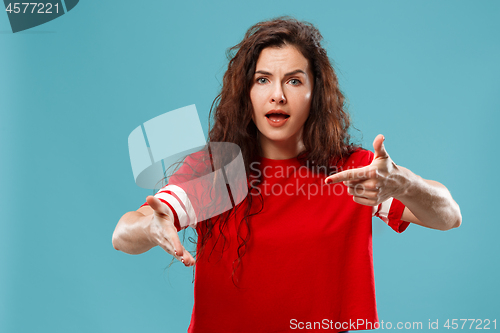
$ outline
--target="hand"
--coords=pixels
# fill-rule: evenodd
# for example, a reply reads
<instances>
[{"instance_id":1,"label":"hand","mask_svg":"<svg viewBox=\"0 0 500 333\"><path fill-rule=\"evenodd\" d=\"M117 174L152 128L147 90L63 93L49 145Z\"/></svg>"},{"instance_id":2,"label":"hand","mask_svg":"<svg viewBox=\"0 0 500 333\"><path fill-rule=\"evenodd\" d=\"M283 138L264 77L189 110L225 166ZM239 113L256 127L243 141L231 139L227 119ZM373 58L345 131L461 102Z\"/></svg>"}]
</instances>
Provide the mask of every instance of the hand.
<instances>
[{"instance_id":1,"label":"hand","mask_svg":"<svg viewBox=\"0 0 500 333\"><path fill-rule=\"evenodd\" d=\"M401 171L389 156L383 144L385 139L383 135L379 134L374 140L373 145L375 153L374 158L370 165L361 168L346 170L335 174L326 178L325 183L330 184L337 183L342 181L348 188L348 193L353 195L353 200L358 203L369 206L375 206L383 202L391 197L396 197L405 191L406 186L405 178Z\"/></svg>"},{"instance_id":2,"label":"hand","mask_svg":"<svg viewBox=\"0 0 500 333\"><path fill-rule=\"evenodd\" d=\"M163 248L168 253L172 255L182 262L183 262L185 266L194 266L195 260L189 252L185 250L180 241L177 230L171 218L168 214L168 210L165 204L163 203L157 198L153 196L148 196L146 200L154 212L152 215L152 220L149 227L150 237L151 241Z\"/></svg>"}]
</instances>

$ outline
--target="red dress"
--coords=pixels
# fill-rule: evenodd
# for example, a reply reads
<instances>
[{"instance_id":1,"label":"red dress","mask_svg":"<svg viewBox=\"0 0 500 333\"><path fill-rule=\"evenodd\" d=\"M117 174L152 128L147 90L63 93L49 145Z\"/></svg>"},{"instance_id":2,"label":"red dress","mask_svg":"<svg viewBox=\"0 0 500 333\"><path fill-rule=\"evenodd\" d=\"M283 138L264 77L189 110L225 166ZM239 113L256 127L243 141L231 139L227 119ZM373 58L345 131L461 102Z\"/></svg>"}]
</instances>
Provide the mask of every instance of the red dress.
<instances>
[{"instance_id":1,"label":"red dress","mask_svg":"<svg viewBox=\"0 0 500 333\"><path fill-rule=\"evenodd\" d=\"M238 245L237 228L244 215L244 209L238 209L223 231L226 240L223 251L219 228L215 227L202 256L197 258L194 287L194 305L188 333L228 332L291 332L304 329L308 332L359 330L378 328L372 254L372 216L379 216L393 229L400 234L410 223L400 220L405 205L395 199L390 199L376 208L355 203L343 183L324 185L325 175L311 172L296 159L276 160L262 158L256 166L262 173L263 181L258 187L264 203L254 197L251 213L258 213L249 218L250 233L241 264L232 280L233 262L238 258L237 251ZM176 222L181 228L185 226L189 213L185 197L178 193L183 184L176 184L177 194L170 191L168 186L176 183L173 175L168 185L158 192L176 215ZM352 168L365 166L371 163L374 154L369 151L358 148L341 168ZM201 232L203 222L196 225L197 231ZM177 200L181 207L172 205L173 200ZM247 199L239 205L246 208Z\"/></svg>"}]
</instances>

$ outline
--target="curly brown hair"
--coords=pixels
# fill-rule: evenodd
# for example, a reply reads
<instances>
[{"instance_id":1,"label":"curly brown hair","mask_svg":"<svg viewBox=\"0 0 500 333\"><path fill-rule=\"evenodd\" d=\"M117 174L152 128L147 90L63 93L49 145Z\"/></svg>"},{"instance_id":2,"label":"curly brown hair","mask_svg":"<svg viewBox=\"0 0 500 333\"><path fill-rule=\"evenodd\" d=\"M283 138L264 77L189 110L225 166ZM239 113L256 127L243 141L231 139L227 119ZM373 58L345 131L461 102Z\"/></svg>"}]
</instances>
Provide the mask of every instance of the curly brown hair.
<instances>
[{"instance_id":1,"label":"curly brown hair","mask_svg":"<svg viewBox=\"0 0 500 333\"><path fill-rule=\"evenodd\" d=\"M257 23L249 29L240 43L229 49L227 53L229 64L223 78L223 85L220 93L213 102L209 116L214 122L209 132L208 144L216 142L229 142L237 144L241 150L248 179L252 177L250 165L259 159L259 149L258 130L252 119L253 108L250 98L250 90L252 86L257 61L262 50L269 47L281 47L288 45L295 46L309 62L314 78L313 95L309 115L304 125L303 136L304 149L298 156L299 161L310 168L322 169L331 174L338 162L348 157L357 148L350 141L348 130L350 123L349 116L345 109L345 99L339 88L338 79L325 50L321 45L322 37L319 31L311 23L299 21L289 17L281 17ZM201 257L214 228L218 225L219 233L225 243L224 230L228 221L235 210L245 207L245 214L238 227L238 259L233 262L233 284L235 280L235 273L242 261L250 235L250 211L255 195L250 195L260 180L249 184L249 194L245 200L230 211L209 219L198 225L198 245L197 258Z\"/></svg>"}]
</instances>

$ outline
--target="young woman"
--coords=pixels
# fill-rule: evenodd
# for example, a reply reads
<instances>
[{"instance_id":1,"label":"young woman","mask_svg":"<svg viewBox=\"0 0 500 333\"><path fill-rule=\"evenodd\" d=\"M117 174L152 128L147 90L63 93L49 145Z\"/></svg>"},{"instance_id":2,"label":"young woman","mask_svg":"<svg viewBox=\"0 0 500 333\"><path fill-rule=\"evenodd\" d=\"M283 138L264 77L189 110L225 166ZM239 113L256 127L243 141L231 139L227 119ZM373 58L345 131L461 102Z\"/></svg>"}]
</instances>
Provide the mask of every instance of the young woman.
<instances>
[{"instance_id":1,"label":"young woman","mask_svg":"<svg viewBox=\"0 0 500 333\"><path fill-rule=\"evenodd\" d=\"M188 266L196 265L194 289L195 300L189 332L286 332L300 329L341 331L378 328L373 274L371 232L372 215L380 216L395 232L403 232L410 222L443 231L461 225L460 210L447 189L438 182L425 180L393 162L384 148L382 134L373 141L374 153L351 145L347 131L350 124L336 75L321 44L322 36L311 24L288 18L280 18L257 24L248 30L242 42L235 46L223 82L223 89L214 104L214 123L209 133L209 142L232 142L240 147L248 182L248 193L245 199L227 212L193 223L193 206L198 213L207 202L206 196L195 195L187 190L186 182L199 176L214 163L214 151L192 154L186 158L183 165L170 179L168 184L136 211L126 213L119 221L113 236L113 244L116 249L132 254L142 253L158 245ZM198 236L196 259L181 245L177 232L188 225L195 226Z\"/></svg>"}]
</instances>

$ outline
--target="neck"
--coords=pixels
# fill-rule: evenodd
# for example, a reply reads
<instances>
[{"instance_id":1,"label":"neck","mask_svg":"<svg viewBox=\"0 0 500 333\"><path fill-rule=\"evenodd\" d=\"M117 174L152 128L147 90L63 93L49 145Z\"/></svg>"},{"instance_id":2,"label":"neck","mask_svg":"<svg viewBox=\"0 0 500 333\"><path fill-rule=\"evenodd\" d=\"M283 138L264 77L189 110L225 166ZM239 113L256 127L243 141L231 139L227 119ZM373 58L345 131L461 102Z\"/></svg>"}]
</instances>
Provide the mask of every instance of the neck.
<instances>
[{"instance_id":1,"label":"neck","mask_svg":"<svg viewBox=\"0 0 500 333\"><path fill-rule=\"evenodd\" d=\"M304 145L302 139L302 135L290 139L286 141L273 141L268 139L261 135L260 140L261 156L270 159L281 160L293 158L298 156L300 152L304 150Z\"/></svg>"}]
</instances>

